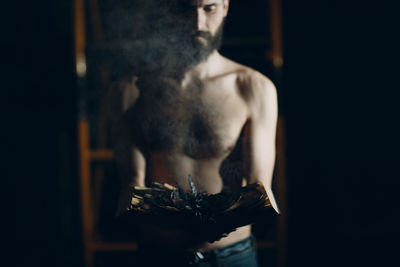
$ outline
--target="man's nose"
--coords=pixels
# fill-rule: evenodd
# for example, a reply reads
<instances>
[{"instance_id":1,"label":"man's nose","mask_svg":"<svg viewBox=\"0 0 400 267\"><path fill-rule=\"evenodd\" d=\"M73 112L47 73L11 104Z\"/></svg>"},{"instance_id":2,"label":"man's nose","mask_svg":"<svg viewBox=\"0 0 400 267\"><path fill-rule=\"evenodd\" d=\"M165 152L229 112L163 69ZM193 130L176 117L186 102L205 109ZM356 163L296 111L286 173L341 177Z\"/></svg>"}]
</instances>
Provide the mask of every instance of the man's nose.
<instances>
[{"instance_id":1,"label":"man's nose","mask_svg":"<svg viewBox=\"0 0 400 267\"><path fill-rule=\"evenodd\" d=\"M200 31L205 31L206 29L206 17L205 13L201 8L197 9L197 25L197 30Z\"/></svg>"}]
</instances>

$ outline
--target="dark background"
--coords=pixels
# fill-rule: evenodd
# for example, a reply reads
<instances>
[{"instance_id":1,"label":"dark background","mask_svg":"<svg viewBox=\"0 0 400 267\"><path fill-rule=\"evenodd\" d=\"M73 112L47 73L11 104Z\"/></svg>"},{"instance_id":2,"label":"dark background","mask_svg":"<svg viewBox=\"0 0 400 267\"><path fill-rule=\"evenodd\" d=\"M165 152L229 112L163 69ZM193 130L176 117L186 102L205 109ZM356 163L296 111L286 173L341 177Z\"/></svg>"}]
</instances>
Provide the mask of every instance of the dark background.
<instances>
[{"instance_id":1,"label":"dark background","mask_svg":"<svg viewBox=\"0 0 400 267\"><path fill-rule=\"evenodd\" d=\"M287 121L289 248L289 266L395 266L400 263L397 257L400 220L398 202L399 173L398 108L398 50L396 17L399 9L388 1L308 1L286 0L283 4L285 59L282 86L280 93L281 110ZM78 180L76 123L78 106L73 60L72 1L62 0L29 1L7 4L3 18L3 73L5 80L1 93L3 125L1 133L3 157L2 172L5 176L5 209L2 217L5 222L6 266L82 266ZM244 20L252 14L243 14Z\"/></svg>"},{"instance_id":2,"label":"dark background","mask_svg":"<svg viewBox=\"0 0 400 267\"><path fill-rule=\"evenodd\" d=\"M399 86L396 80L398 69L398 44L395 40L396 31L395 14L400 9L387 1L286 1L284 5L285 41L284 100L287 116L288 190L290 210L289 214L292 266L396 266L400 263L397 257L400 219L398 203L399 173L398 108Z\"/></svg>"}]
</instances>

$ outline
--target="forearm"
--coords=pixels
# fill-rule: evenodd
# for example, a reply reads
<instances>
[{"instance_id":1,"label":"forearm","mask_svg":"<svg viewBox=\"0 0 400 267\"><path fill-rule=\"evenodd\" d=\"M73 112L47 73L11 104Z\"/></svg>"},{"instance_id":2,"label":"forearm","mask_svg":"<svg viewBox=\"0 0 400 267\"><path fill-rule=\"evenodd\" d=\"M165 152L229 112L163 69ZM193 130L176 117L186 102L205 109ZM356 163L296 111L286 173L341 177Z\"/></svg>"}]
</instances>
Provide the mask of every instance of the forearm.
<instances>
[{"instance_id":1,"label":"forearm","mask_svg":"<svg viewBox=\"0 0 400 267\"><path fill-rule=\"evenodd\" d=\"M145 185L145 180L144 175L138 175L131 178L129 178L121 179L120 187L119 198L116 214L117 216L124 212L130 207L131 203L131 188L132 188L136 186L144 187Z\"/></svg>"},{"instance_id":2,"label":"forearm","mask_svg":"<svg viewBox=\"0 0 400 267\"><path fill-rule=\"evenodd\" d=\"M250 176L248 177L252 177L252 179L248 178L246 178L247 185L259 183L260 184L264 187L268 200L271 204L271 205L278 214L280 214L280 210L277 204L274 194L272 190L272 185L271 187L272 181L272 174L263 176L257 175ZM264 177L264 179L258 178L259 177Z\"/></svg>"}]
</instances>

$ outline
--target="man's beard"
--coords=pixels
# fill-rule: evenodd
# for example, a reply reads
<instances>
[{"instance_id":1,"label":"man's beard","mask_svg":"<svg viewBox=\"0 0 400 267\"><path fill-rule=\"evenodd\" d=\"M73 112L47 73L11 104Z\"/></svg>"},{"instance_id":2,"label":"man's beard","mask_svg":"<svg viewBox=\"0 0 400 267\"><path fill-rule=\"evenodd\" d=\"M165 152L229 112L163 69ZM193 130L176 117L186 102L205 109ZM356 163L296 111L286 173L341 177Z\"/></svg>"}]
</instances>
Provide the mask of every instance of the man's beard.
<instances>
[{"instance_id":1,"label":"man's beard","mask_svg":"<svg viewBox=\"0 0 400 267\"><path fill-rule=\"evenodd\" d=\"M176 36L170 37L173 40L169 42L164 52L164 57L161 58L159 68L160 73L166 76L182 77L188 69L201 63L208 59L208 58L214 51L219 49L222 42L224 22L223 21L213 36L210 32L203 32L199 31L186 35L184 37L173 38ZM196 37L204 38L205 44L198 41Z\"/></svg>"},{"instance_id":2,"label":"man's beard","mask_svg":"<svg viewBox=\"0 0 400 267\"><path fill-rule=\"evenodd\" d=\"M193 56L193 63L196 64L200 63L207 59L210 55L212 53L220 48L222 42L223 30L224 22L221 23L221 24L214 35L214 36L209 32L197 32L192 38L196 37L200 37L206 40L206 45L204 45L192 39L192 45L194 53Z\"/></svg>"}]
</instances>

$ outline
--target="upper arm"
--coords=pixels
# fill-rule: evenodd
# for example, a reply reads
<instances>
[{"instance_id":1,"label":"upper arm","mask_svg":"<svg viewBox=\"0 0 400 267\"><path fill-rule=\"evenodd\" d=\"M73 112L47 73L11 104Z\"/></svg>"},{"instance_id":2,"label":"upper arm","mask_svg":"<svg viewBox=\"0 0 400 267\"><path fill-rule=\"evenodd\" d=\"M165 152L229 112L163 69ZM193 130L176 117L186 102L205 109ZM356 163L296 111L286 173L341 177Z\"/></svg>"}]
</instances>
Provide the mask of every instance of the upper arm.
<instances>
[{"instance_id":1,"label":"upper arm","mask_svg":"<svg viewBox=\"0 0 400 267\"><path fill-rule=\"evenodd\" d=\"M130 185L135 185L144 186L145 180L145 176L146 162L145 157L140 149L135 144L133 137L130 133L130 121L125 115L128 110L134 106L139 95L138 90L134 85L137 80L133 79L129 81L121 81L110 89L110 101L111 129L114 155L121 180L121 187L126 187Z\"/></svg>"},{"instance_id":2,"label":"upper arm","mask_svg":"<svg viewBox=\"0 0 400 267\"><path fill-rule=\"evenodd\" d=\"M247 179L248 183L262 182L275 209L277 209L271 189L272 179L275 164L276 138L276 129L278 113L277 104L277 97L275 85L269 79L257 72L253 72L247 79L246 88L246 93L245 97L249 110L249 119L244 131L244 145L245 161L247 168Z\"/></svg>"}]
</instances>

